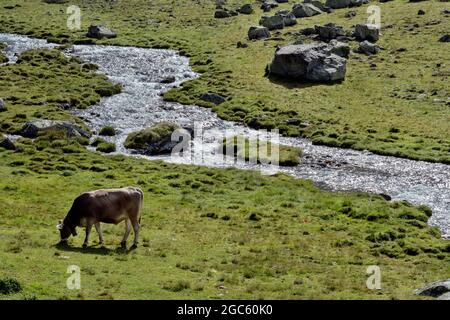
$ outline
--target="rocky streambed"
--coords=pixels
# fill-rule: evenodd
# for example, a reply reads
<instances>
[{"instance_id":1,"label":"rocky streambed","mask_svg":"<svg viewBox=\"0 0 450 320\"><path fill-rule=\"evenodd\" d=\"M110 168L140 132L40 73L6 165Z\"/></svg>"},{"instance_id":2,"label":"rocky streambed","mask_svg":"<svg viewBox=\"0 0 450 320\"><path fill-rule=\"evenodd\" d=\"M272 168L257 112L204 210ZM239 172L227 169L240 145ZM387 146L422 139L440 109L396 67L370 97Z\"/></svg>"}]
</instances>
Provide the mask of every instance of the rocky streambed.
<instances>
[{"instance_id":1,"label":"rocky streambed","mask_svg":"<svg viewBox=\"0 0 450 320\"><path fill-rule=\"evenodd\" d=\"M116 144L118 154L134 155L122 145L129 133L140 130L158 122L165 121L175 122L183 126L197 126L204 133L195 137L190 144L191 153L184 157L158 156L145 158L181 163L220 167L233 166L242 169L260 170L264 173L272 173L275 169L295 177L310 179L323 188L335 191L363 191L388 195L394 200L405 200L415 204L424 204L432 207L433 215L429 223L440 228L444 234L450 235L450 166L377 155L367 152L313 145L308 139L279 137L279 143L303 148L302 163L294 167L275 168L268 165L253 164L226 158L217 151L219 142L226 136L243 135L250 137L261 136L260 132L248 128L239 124L220 119L211 110L192 105L185 105L163 101L162 94L171 88L198 76L189 68L189 60L170 50L148 49L130 47L78 45L65 54L81 57L88 62L98 64L101 72L107 75L114 82L122 84L124 89L122 93L102 99L100 103L86 110L73 110L74 114L82 118L94 132L98 132L104 126L109 125L116 128L117 134L106 139ZM53 46L45 41L9 34L0 34L0 42L8 42L7 55L11 62L15 62L15 56L28 49ZM275 135L268 133L261 137L276 139Z\"/></svg>"}]
</instances>

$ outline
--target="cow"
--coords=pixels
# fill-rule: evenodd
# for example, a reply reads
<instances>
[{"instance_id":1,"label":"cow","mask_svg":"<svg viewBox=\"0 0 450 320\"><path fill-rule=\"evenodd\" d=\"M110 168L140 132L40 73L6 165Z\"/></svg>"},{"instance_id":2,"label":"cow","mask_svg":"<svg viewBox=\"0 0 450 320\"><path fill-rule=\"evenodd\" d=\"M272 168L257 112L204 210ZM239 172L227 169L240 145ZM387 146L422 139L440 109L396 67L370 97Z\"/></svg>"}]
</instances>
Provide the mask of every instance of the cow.
<instances>
[{"instance_id":1,"label":"cow","mask_svg":"<svg viewBox=\"0 0 450 320\"><path fill-rule=\"evenodd\" d=\"M89 237L93 224L99 236L99 243L103 245L103 236L100 223L117 224L125 220L125 233L121 243L121 247L126 247L126 242L133 227L134 233L134 239L133 248L137 247L139 239L139 233L141 217L141 211L143 203L143 193L141 189L134 187L128 187L117 189L105 189L87 192L80 194L74 201L72 206L64 220L59 222L57 228L60 232L61 244L67 244L70 235L77 236L76 227L86 227L86 236L84 241L83 248L88 247Z\"/></svg>"}]
</instances>

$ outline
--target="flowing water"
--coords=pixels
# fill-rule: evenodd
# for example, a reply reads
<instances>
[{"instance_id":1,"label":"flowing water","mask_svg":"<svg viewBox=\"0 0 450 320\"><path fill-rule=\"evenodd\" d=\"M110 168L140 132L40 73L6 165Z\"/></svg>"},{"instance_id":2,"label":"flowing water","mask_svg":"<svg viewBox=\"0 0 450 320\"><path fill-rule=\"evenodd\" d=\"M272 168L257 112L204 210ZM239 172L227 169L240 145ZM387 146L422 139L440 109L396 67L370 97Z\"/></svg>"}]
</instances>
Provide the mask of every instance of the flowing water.
<instances>
[{"instance_id":1,"label":"flowing water","mask_svg":"<svg viewBox=\"0 0 450 320\"><path fill-rule=\"evenodd\" d=\"M199 76L190 69L188 58L179 56L176 51L127 47L78 45L65 54L80 57L89 62L99 65L101 72L107 75L114 82L123 84L124 89L122 93L111 97L103 98L100 103L86 110L73 110L75 114L84 119L91 129L96 132L105 125L113 125L119 134L108 139L117 145L117 153L129 155L133 154L122 145L129 133L139 130L161 121L169 121L178 123L184 126L201 125L203 134L194 138L190 145L191 153L186 157L159 156L147 158L160 159L171 162L195 164L213 167L224 167L233 166L243 169L255 169L264 172L273 172L273 166L251 164L226 158L217 152L218 144L224 136L243 135L250 137L261 136L259 132L238 124L220 119L209 109L164 101L161 95L172 87ZM339 191L364 191L389 195L393 200L406 200L414 204L425 204L433 208L433 215L429 223L440 228L444 234L450 234L450 166L377 155L367 152L313 145L308 139L279 137L279 142L288 145L297 146L303 149L302 163L298 166L281 168L277 170L299 178L309 178L324 189ZM31 39L23 36L0 34L0 42L8 42L7 54L14 63L16 55L27 49L54 46L42 40ZM160 83L171 76L175 77L175 82L168 84ZM277 139L276 135L268 133L262 137Z\"/></svg>"}]
</instances>

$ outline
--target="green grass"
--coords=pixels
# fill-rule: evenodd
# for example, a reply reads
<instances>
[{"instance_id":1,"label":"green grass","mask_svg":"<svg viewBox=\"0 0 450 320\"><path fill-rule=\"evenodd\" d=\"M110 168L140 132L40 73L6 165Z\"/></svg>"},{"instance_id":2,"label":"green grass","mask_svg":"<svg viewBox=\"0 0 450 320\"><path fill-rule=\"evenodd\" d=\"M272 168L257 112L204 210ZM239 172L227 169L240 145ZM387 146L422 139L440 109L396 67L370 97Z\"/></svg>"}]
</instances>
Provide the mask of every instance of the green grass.
<instances>
[{"instance_id":1,"label":"green grass","mask_svg":"<svg viewBox=\"0 0 450 320\"><path fill-rule=\"evenodd\" d=\"M196 2L180 0L175 5L166 0L145 1L135 0L131 6L128 1L107 2L99 0L70 2L82 8L82 31L67 30L65 9L67 5L45 4L38 0L10 0L11 4L18 3L22 6L11 10L2 10L0 31L23 33L59 42L84 42L151 47L174 48L191 57L191 63L195 71L202 73L200 77L166 93L166 99L212 107L222 118L244 122L252 127L277 128L285 135L309 137L316 143L359 149L367 149L378 153L431 161L450 163L450 118L448 105L434 101L446 100L448 96L448 44L438 42L439 37L447 32L447 18L441 13L447 4L436 0L416 3L400 0L380 4L382 11L382 35L379 44L387 49L375 56L354 55L349 59L347 79L341 84L300 84L272 81L264 76L265 67L272 59L275 46L290 43L296 39L295 32L306 27L333 22L349 30L353 24L366 22L366 7L337 10L333 13L298 20L298 26L286 28L272 40L251 42L245 39L249 27L257 24L262 14L258 8L253 15L241 15L227 19L213 19L214 2ZM118 38L98 41L84 38L87 28L92 23L104 23L118 32ZM227 97L227 101L219 106L213 106L199 99L201 94L211 91ZM350 10L357 11L357 16L349 20L343 16ZM249 44L248 48L236 48L237 41ZM245 1L228 1L232 8ZM279 8L290 8L295 1L290 1ZM420 8L426 11L426 15L418 16L417 12ZM292 119L308 124L299 127ZM416 22L419 27L408 30ZM350 43L354 49L358 43ZM424 98L416 99L424 93Z\"/></svg>"},{"instance_id":2,"label":"green grass","mask_svg":"<svg viewBox=\"0 0 450 320\"><path fill-rule=\"evenodd\" d=\"M264 176L257 172L170 164L128 157L105 155L87 151L85 147L90 142L85 138L69 139L60 132L49 131L34 140L20 138L15 151L0 150L0 188L2 203L0 207L0 280L10 294L0 295L0 299L267 299L413 299L412 290L427 283L449 277L450 245L440 238L438 230L426 224L431 212L427 207L416 207L404 202L388 202L380 196L362 193L333 193L320 190L309 181L295 179L284 175ZM57 107L57 103L79 102L78 107L85 107L101 98L97 91L117 91L103 76L81 68L78 59L69 59L52 50L35 50L24 55L16 66L0 66L0 95L8 102L8 111L0 113L0 131L11 133L26 121L41 118L75 120L70 113ZM107 187L138 186L145 191L140 247L131 252L118 250L124 226L104 225L105 248L97 247L94 231L89 249L82 249L83 233L71 239L69 248L58 247L59 234L55 227L68 211L75 197L84 191ZM179 32L169 33L182 23L186 26L185 38L199 45L198 20L205 11L196 5L187 8L182 0L172 13L178 18L184 8L192 21L174 19L162 24L160 33L146 33L138 39L135 29L142 33L141 19L146 19L146 28L154 28L147 20L166 17L171 6L137 1L132 12L125 9L115 25L107 20L119 33L118 42L152 46L163 40L175 47L177 41L194 50L187 41L181 41ZM1 29L64 39L57 24L63 19L59 5L45 5L35 1L20 1L21 8L0 11ZM235 38L237 25L230 25L230 33L220 41L212 41L209 34L203 34L204 40L194 52L202 52L191 59L194 64L214 56L218 71L224 61L237 58L206 46L222 46ZM209 81L209 87L219 86L214 77L221 74L226 79L220 86L232 92L239 84L243 97L250 92L246 84L237 82L227 88L227 82L241 72L237 69L227 73L206 73L202 78L191 83L196 90ZM379 265L382 273L382 290L374 291L366 289L366 268L371 265ZM73 291L66 288L68 265L81 266L81 291ZM267 95L256 87L254 99L284 100L283 95ZM227 21L216 21L205 16L203 31L218 23L220 30ZM96 12L101 16L117 17L118 8ZM428 132L430 138L441 129L438 122ZM264 53L263 42L249 44L252 51L258 46ZM56 20L44 19L43 7L48 13ZM95 8L100 1L85 1ZM149 16L156 7L165 10ZM21 287L22 291L14 293L9 289ZM93 144L99 146L106 141L99 139ZM253 16L236 18L251 21ZM133 26L126 34L125 24ZM135 19L126 21L134 13ZM80 32L69 37L80 37ZM151 41L146 37L159 37Z\"/></svg>"},{"instance_id":3,"label":"green grass","mask_svg":"<svg viewBox=\"0 0 450 320\"><path fill-rule=\"evenodd\" d=\"M260 140L249 139L244 137L235 136L228 139L225 138L220 148L224 154L231 152L235 157L256 163L270 163L274 164L277 163L281 166L295 166L299 164L302 152L300 148L274 144L270 141L266 143Z\"/></svg>"}]
</instances>

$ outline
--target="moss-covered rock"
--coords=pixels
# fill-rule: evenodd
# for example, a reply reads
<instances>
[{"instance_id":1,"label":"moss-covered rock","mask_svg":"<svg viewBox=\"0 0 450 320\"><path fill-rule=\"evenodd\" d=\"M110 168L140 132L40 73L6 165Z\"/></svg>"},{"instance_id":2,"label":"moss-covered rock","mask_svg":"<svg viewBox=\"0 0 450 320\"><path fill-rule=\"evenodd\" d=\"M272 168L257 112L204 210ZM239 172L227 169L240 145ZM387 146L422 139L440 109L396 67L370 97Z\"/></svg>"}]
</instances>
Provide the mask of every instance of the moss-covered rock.
<instances>
[{"instance_id":1,"label":"moss-covered rock","mask_svg":"<svg viewBox=\"0 0 450 320\"><path fill-rule=\"evenodd\" d=\"M259 163L277 163L281 166L295 166L299 164L302 150L299 148L283 145L272 144L271 142L264 142L260 140L252 140L242 137L235 136L231 138L224 139L220 148L223 153L228 155L232 154L236 157L248 161Z\"/></svg>"},{"instance_id":2,"label":"moss-covered rock","mask_svg":"<svg viewBox=\"0 0 450 320\"><path fill-rule=\"evenodd\" d=\"M136 150L137 152L149 155L165 154L170 153L178 142L179 141L172 141L172 134L177 130L181 129L180 125L168 122L161 122L138 132L131 133L127 138L124 144L126 148Z\"/></svg>"}]
</instances>

